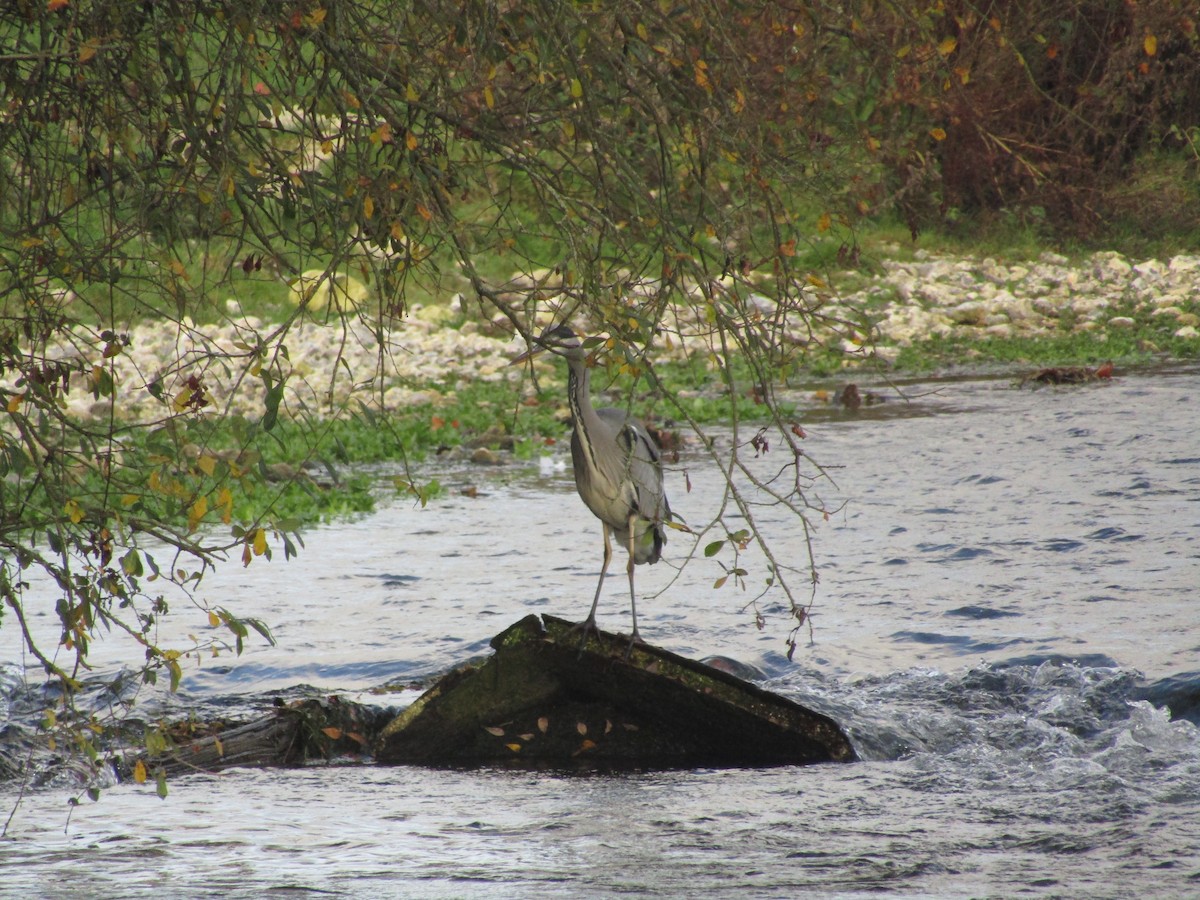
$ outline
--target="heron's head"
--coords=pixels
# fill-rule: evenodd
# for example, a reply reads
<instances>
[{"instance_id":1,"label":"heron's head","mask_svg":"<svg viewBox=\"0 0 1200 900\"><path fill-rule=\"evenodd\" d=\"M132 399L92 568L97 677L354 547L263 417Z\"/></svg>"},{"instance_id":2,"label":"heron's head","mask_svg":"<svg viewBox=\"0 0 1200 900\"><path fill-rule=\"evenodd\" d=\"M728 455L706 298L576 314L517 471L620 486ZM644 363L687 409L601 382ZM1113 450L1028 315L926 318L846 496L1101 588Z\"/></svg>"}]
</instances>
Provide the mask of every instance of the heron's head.
<instances>
[{"instance_id":1,"label":"heron's head","mask_svg":"<svg viewBox=\"0 0 1200 900\"><path fill-rule=\"evenodd\" d=\"M512 365L521 364L543 352L548 351L569 359L583 359L583 335L565 322L550 327L535 339L531 347L512 361Z\"/></svg>"}]
</instances>

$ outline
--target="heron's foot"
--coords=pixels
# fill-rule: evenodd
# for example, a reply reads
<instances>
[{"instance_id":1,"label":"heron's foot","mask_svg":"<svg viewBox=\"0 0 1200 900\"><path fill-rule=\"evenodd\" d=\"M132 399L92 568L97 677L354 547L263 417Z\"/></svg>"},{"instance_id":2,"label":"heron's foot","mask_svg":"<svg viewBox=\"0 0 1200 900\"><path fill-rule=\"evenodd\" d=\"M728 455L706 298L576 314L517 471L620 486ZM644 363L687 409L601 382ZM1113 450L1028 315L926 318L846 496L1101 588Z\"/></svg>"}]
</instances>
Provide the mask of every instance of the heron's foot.
<instances>
[{"instance_id":1,"label":"heron's foot","mask_svg":"<svg viewBox=\"0 0 1200 900\"><path fill-rule=\"evenodd\" d=\"M645 645L645 641L643 640L635 627L631 635L630 640L624 655L624 659L627 663L630 660L633 649L635 645Z\"/></svg>"},{"instance_id":2,"label":"heron's foot","mask_svg":"<svg viewBox=\"0 0 1200 900\"><path fill-rule=\"evenodd\" d=\"M569 634L573 636L576 632L580 634L580 641L578 649L580 656L586 647L589 637L592 633L597 631L594 615L590 615L584 622L576 624L570 629Z\"/></svg>"}]
</instances>

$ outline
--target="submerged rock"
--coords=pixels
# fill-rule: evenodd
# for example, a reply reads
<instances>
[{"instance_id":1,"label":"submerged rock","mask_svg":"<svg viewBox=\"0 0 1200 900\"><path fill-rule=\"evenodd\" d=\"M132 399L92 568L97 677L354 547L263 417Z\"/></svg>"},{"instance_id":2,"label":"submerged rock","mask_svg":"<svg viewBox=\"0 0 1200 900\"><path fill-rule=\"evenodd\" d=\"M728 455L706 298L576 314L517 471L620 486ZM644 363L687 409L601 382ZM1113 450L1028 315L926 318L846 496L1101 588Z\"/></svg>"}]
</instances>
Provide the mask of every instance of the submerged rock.
<instances>
[{"instance_id":1,"label":"submerged rock","mask_svg":"<svg viewBox=\"0 0 1200 900\"><path fill-rule=\"evenodd\" d=\"M466 666L447 675L383 729L374 753L378 762L439 766L504 765L522 767L594 765L672 768L700 766L781 765L853 761L857 756L844 732L834 720L711 666L645 644L634 645L626 660L629 638L601 632L593 633L581 650L579 633L565 620L528 615L492 640L495 653L479 666Z\"/></svg>"}]
</instances>

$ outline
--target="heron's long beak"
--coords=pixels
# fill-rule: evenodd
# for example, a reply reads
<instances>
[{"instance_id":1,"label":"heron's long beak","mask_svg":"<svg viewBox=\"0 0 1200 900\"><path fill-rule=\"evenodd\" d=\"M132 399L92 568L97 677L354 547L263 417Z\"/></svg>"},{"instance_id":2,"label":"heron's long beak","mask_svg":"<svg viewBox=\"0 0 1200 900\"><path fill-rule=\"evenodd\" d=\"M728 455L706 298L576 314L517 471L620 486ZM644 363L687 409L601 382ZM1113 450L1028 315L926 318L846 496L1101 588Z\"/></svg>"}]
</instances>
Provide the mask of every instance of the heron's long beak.
<instances>
[{"instance_id":1,"label":"heron's long beak","mask_svg":"<svg viewBox=\"0 0 1200 900\"><path fill-rule=\"evenodd\" d=\"M520 365L532 359L546 350L547 348L537 345L533 346L510 361L509 365L512 366Z\"/></svg>"}]
</instances>

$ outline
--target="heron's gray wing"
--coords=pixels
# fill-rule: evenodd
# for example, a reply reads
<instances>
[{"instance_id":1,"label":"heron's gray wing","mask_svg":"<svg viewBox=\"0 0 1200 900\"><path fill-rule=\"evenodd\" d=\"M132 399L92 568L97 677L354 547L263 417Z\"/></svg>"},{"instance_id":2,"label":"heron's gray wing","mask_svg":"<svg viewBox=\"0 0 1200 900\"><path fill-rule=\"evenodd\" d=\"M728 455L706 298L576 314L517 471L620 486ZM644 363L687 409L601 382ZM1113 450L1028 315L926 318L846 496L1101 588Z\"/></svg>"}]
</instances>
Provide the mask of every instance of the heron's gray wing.
<instances>
[{"instance_id":1,"label":"heron's gray wing","mask_svg":"<svg viewBox=\"0 0 1200 900\"><path fill-rule=\"evenodd\" d=\"M630 515L636 518L633 539L636 563L657 562L666 539L662 523L671 515L665 498L658 446L643 425L620 409L602 408L595 410L587 436L588 448L583 447L577 427L572 439L572 451L578 489L587 506L612 529L622 546L630 540L629 527Z\"/></svg>"},{"instance_id":2,"label":"heron's gray wing","mask_svg":"<svg viewBox=\"0 0 1200 900\"><path fill-rule=\"evenodd\" d=\"M642 423L630 417L625 423L619 438L627 454L628 475L636 491L636 508L639 515L656 523L660 523L670 517L669 509L666 501L660 455L657 443Z\"/></svg>"}]
</instances>

